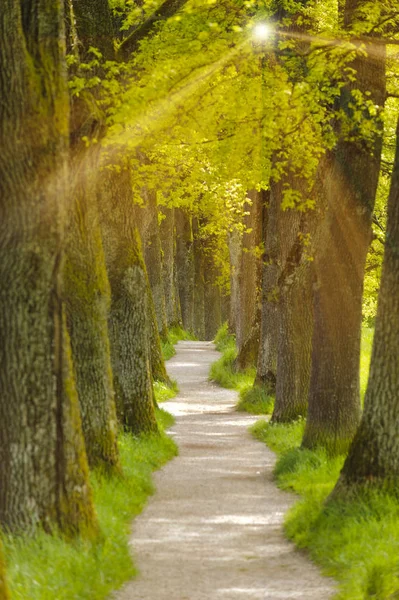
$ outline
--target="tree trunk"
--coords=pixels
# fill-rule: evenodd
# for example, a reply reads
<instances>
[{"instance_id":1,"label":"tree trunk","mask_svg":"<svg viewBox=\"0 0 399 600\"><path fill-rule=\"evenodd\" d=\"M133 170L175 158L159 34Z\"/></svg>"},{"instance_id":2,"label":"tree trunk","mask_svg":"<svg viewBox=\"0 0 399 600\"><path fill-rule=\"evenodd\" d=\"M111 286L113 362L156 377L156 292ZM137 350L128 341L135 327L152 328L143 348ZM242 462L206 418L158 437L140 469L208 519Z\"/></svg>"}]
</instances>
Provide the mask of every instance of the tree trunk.
<instances>
[{"instance_id":1,"label":"tree trunk","mask_svg":"<svg viewBox=\"0 0 399 600\"><path fill-rule=\"evenodd\" d=\"M222 323L221 304L221 294L219 286L216 283L217 273L212 258L207 253L205 261L205 339L210 341L214 339L218 330Z\"/></svg>"},{"instance_id":2,"label":"tree trunk","mask_svg":"<svg viewBox=\"0 0 399 600\"><path fill-rule=\"evenodd\" d=\"M126 429L135 434L157 431L153 400L153 394L150 361L150 333L148 280L142 253L139 235L134 223L134 216L132 190L129 171L122 168L120 173L112 169L104 171L101 189L101 217L105 252L111 290L111 303L109 321L112 366L113 370L117 412L121 423Z\"/></svg>"},{"instance_id":3,"label":"tree trunk","mask_svg":"<svg viewBox=\"0 0 399 600\"><path fill-rule=\"evenodd\" d=\"M382 276L379 296L370 372L362 420L351 447L334 494L344 494L348 488L359 486L385 486L396 494L399 478L399 363L398 359L399 353L399 121L398 121L396 145L396 155L388 204L388 216Z\"/></svg>"},{"instance_id":4,"label":"tree trunk","mask_svg":"<svg viewBox=\"0 0 399 600\"><path fill-rule=\"evenodd\" d=\"M66 534L83 533L91 536L96 529L78 402L72 372L70 345L66 331L64 307L62 301L61 278L67 181L66 171L67 159L69 108L66 80L62 1L44 0L40 3L26 2L21 15L21 3L5 0L0 5L0 28L4 35L0 36L0 87L2 99L0 106L0 265L0 379L2 419L0 438L1 489L0 494L0 521L6 529L18 530L30 528L39 522L50 529L55 524Z\"/></svg>"},{"instance_id":5,"label":"tree trunk","mask_svg":"<svg viewBox=\"0 0 399 600\"><path fill-rule=\"evenodd\" d=\"M65 268L65 288L67 303L67 322L70 335L87 454L90 467L99 467L107 471L120 468L116 438L117 426L108 332L108 314L110 303L110 291L101 236L96 194L96 178L98 166L98 156L97 151L91 161L87 155L80 156L81 162L74 190L75 201L73 207L67 250L67 258Z\"/></svg>"},{"instance_id":6,"label":"tree trunk","mask_svg":"<svg viewBox=\"0 0 399 600\"><path fill-rule=\"evenodd\" d=\"M162 279L164 288L164 292L166 315L167 324L168 328L177 326L181 324L178 305L179 301L176 291L175 280L175 256L176 252L174 208L170 208L162 207L162 219L160 225L160 232L161 248L163 256L162 267Z\"/></svg>"},{"instance_id":7,"label":"tree trunk","mask_svg":"<svg viewBox=\"0 0 399 600\"><path fill-rule=\"evenodd\" d=\"M199 227L198 220L195 216L193 219L193 237L194 267L195 271L194 282L194 335L200 340L205 340L205 286L204 263L205 260L203 248L203 243L199 238Z\"/></svg>"},{"instance_id":8,"label":"tree trunk","mask_svg":"<svg viewBox=\"0 0 399 600\"><path fill-rule=\"evenodd\" d=\"M308 418L303 443L304 447L324 446L333 454L346 453L360 421L360 399L359 372L363 285L366 258L372 235L371 224L379 173L382 146L381 125L377 117L364 114L364 118L372 121L376 132L361 139L354 124L353 141L349 141L342 136L331 155L324 183L324 192L327 202L327 214L315 260L316 284L314 311L315 318ZM357 57L352 66L357 70L357 81L346 86L341 93L341 109L349 119L353 118L351 106L351 91L356 90L370 94L369 98L373 105L383 107L385 99L385 47L381 43L364 41L365 54ZM347 2L345 21L349 25L353 9L360 6L360 0Z\"/></svg>"},{"instance_id":9,"label":"tree trunk","mask_svg":"<svg viewBox=\"0 0 399 600\"><path fill-rule=\"evenodd\" d=\"M278 311L278 281L280 273L280 267L278 263L278 234L277 224L278 208L277 199L268 192L263 192L262 230L265 249L262 267L262 294L260 340L257 366L256 385L263 385L271 392L275 391L277 367L277 341L279 312Z\"/></svg>"},{"instance_id":10,"label":"tree trunk","mask_svg":"<svg viewBox=\"0 0 399 600\"><path fill-rule=\"evenodd\" d=\"M305 197L307 185L289 171L277 182L272 183L271 190L273 201L277 201L278 245L280 275L278 280L279 318L277 345L277 370L275 403L272 422L289 422L306 415L307 409L311 364L311 348L313 325L312 264L307 253L310 249L308 240L313 238L316 220L315 211L301 212L295 208L283 210L282 206L284 189L300 190Z\"/></svg>"},{"instance_id":11,"label":"tree trunk","mask_svg":"<svg viewBox=\"0 0 399 600\"><path fill-rule=\"evenodd\" d=\"M242 240L239 275L239 284L240 288L236 338L238 350L236 366L239 371L251 366L255 366L257 362L259 345L260 297L261 278L262 270L261 261L257 252L262 241L262 204L260 192L251 191L248 195L252 202L247 215L244 219L245 230Z\"/></svg>"},{"instance_id":12,"label":"tree trunk","mask_svg":"<svg viewBox=\"0 0 399 600\"><path fill-rule=\"evenodd\" d=\"M194 264L193 238L191 217L182 209L175 209L176 245L176 265L179 295L182 317L183 326L185 330L193 332L194 328L194 279L195 275Z\"/></svg>"},{"instance_id":13,"label":"tree trunk","mask_svg":"<svg viewBox=\"0 0 399 600\"><path fill-rule=\"evenodd\" d=\"M241 232L234 228L233 231L229 233L228 242L230 262L230 293L231 297L229 319L229 331L237 335L237 327L239 320L240 296L239 275L240 275L242 236Z\"/></svg>"},{"instance_id":14,"label":"tree trunk","mask_svg":"<svg viewBox=\"0 0 399 600\"><path fill-rule=\"evenodd\" d=\"M164 288L162 278L162 263L163 261L159 228L158 211L156 196L154 191L144 192L145 205L143 207L135 206L135 212L143 246L143 252L153 299L158 330L161 339L166 340L168 334L165 303Z\"/></svg>"}]
</instances>

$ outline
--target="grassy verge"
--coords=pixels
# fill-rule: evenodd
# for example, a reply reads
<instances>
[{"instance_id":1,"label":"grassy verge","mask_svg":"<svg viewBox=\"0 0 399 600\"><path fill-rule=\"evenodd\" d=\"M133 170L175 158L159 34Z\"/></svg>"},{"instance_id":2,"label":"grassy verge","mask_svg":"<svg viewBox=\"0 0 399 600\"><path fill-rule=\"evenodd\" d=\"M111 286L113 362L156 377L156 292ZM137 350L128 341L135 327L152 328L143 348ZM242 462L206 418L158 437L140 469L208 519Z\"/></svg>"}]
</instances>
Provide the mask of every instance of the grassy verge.
<instances>
[{"instance_id":1,"label":"grassy verge","mask_svg":"<svg viewBox=\"0 0 399 600\"><path fill-rule=\"evenodd\" d=\"M312 557L323 569L324 573L338 581L337 600L393 600L399 598L399 500L381 492L359 494L354 500L330 500L326 506L325 501L334 487L345 457L329 458L324 451L311 451L300 449L304 421L288 425L272 425L260 420L252 428L252 433L277 453L278 457L274 472L279 487L298 493L302 498L287 514L285 525L286 534L301 548L307 549Z\"/></svg>"},{"instance_id":2,"label":"grassy verge","mask_svg":"<svg viewBox=\"0 0 399 600\"><path fill-rule=\"evenodd\" d=\"M178 341L187 340L195 340L195 337L190 333L184 330L180 327L174 327L169 330L168 334L168 338L165 342L161 340L161 344L164 360L168 360L173 357L176 353L174 346Z\"/></svg>"},{"instance_id":3,"label":"grassy verge","mask_svg":"<svg viewBox=\"0 0 399 600\"><path fill-rule=\"evenodd\" d=\"M301 421L288 425L272 425L261 419L252 428L253 435L276 452L278 457L274 472L279 487L299 494L302 498L287 514L285 525L286 534L300 548L307 549L313 559L322 567L325 574L334 578L338 583L336 600L393 600L399 598L399 500L381 492L359 493L356 498L326 501L338 479L345 457L330 458L323 450L311 451L300 448L305 421ZM360 373L362 398L366 388L371 354L373 329L363 329Z\"/></svg>"},{"instance_id":4,"label":"grassy verge","mask_svg":"<svg viewBox=\"0 0 399 600\"><path fill-rule=\"evenodd\" d=\"M177 454L176 444L162 432L162 436L143 436L138 438L127 434L120 435L119 444L124 478L108 478L95 473L91 475L96 508L102 536L95 542L88 542L79 539L69 544L60 537L39 532L33 538L5 536L4 541L8 578L13 600L100 600L105 598L115 589L136 574L129 551L128 540L129 525L133 517L141 512L149 495L153 493L152 472L160 467ZM173 417L161 409L156 415L162 431L173 423Z\"/></svg>"},{"instance_id":5,"label":"grassy verge","mask_svg":"<svg viewBox=\"0 0 399 600\"><path fill-rule=\"evenodd\" d=\"M234 336L229 333L227 323L225 323L219 330L215 338L216 349L222 353L222 357L211 366L210 375L210 379L218 383L223 387L239 391L239 399L236 409L254 414L270 414L273 409L273 398L267 394L266 390L259 386L254 386L256 372L255 368L251 368L244 371L237 371L235 367L235 360L237 356L237 350Z\"/></svg>"}]
</instances>

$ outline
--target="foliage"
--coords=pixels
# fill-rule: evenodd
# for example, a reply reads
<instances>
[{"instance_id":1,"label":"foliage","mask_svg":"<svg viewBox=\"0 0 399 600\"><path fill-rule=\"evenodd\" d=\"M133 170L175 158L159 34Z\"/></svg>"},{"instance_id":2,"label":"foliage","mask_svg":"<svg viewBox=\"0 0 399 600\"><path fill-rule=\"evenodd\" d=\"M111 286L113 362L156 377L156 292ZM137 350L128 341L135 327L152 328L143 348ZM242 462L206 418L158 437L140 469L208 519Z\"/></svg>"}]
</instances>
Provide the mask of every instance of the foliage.
<instances>
[{"instance_id":1,"label":"foliage","mask_svg":"<svg viewBox=\"0 0 399 600\"><path fill-rule=\"evenodd\" d=\"M176 455L177 449L175 443L163 433L161 436L144 436L137 438L127 434L120 434L119 445L124 476L108 478L100 473L92 473L91 477L101 534L96 541L78 539L73 543L66 542L59 534L49 535L40 530L32 537L4 536L4 543L8 577L12 598L16 600L86 600L99 600L107 598L109 593L136 574L130 554L128 541L129 525L132 518L141 512L148 497L154 491L151 481L151 473ZM164 411L157 411L158 422L161 429L172 424L173 418Z\"/></svg>"}]
</instances>

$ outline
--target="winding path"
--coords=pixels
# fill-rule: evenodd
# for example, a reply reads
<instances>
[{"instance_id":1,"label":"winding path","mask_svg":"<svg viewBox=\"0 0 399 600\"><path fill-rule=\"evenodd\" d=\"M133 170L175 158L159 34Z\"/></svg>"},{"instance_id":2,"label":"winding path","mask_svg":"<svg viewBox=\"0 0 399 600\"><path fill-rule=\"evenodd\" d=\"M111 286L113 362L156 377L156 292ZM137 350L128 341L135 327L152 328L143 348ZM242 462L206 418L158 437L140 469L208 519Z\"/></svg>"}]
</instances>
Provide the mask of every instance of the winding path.
<instances>
[{"instance_id":1,"label":"winding path","mask_svg":"<svg viewBox=\"0 0 399 600\"><path fill-rule=\"evenodd\" d=\"M332 597L332 583L320 575L316 567L283 537L282 524L284 513L295 500L292 496L277 489L272 480L272 471L275 460L274 454L263 445L252 439L247 429L257 418L235 412L236 393L219 387L208 381L209 366L220 356L209 342L179 342L175 357L168 362L168 373L179 382L180 393L175 400L167 403L167 410L176 416L176 425L170 430L180 447L180 455L155 475L156 493L142 514L135 520L131 544L140 575L124 587L115 598L119 600L279 600L283 599L326 600Z\"/></svg>"}]
</instances>

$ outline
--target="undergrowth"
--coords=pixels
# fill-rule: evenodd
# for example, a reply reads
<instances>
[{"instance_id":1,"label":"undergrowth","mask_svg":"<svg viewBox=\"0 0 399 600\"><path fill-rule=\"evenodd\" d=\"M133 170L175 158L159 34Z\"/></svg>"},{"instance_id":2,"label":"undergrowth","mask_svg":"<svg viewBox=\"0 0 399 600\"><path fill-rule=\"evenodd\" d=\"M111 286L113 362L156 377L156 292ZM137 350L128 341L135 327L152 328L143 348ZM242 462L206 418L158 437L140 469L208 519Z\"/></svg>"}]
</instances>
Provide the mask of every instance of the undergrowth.
<instances>
[{"instance_id":1,"label":"undergrowth","mask_svg":"<svg viewBox=\"0 0 399 600\"><path fill-rule=\"evenodd\" d=\"M220 359L212 364L210 371L210 379L224 387L230 389L234 389L238 391L240 395L237 407L238 410L245 411L254 414L271 414L273 407L273 399L263 387L254 385L256 371L254 367L241 371L237 371L235 364L237 352L235 336L229 333L227 322L220 327L214 340L217 350L223 354Z\"/></svg>"},{"instance_id":2,"label":"undergrowth","mask_svg":"<svg viewBox=\"0 0 399 600\"><path fill-rule=\"evenodd\" d=\"M161 436L147 436L135 437L123 433L118 440L124 476L110 478L95 472L90 475L101 534L96 541L76 540L70 544L60 536L47 534L39 530L33 537L4 536L7 575L13 600L99 600L106 598L116 588L136 574L129 551L128 538L130 520L141 512L149 495L154 492L151 473L160 467L177 454L177 446L163 432ZM162 430L173 423L173 417L164 411L157 409L157 419Z\"/></svg>"},{"instance_id":3,"label":"undergrowth","mask_svg":"<svg viewBox=\"0 0 399 600\"><path fill-rule=\"evenodd\" d=\"M153 388L154 386L154 392L156 401L158 404L169 400L175 397L179 391L177 383L175 380L171 380L171 383L169 384L159 381L154 381Z\"/></svg>"},{"instance_id":4,"label":"undergrowth","mask_svg":"<svg viewBox=\"0 0 399 600\"><path fill-rule=\"evenodd\" d=\"M181 327L177 326L169 329L168 333L168 337L166 341L161 340L161 344L163 357L166 361L173 357L176 353L174 346L178 341L190 340L194 340L196 339L191 333L184 330Z\"/></svg>"}]
</instances>

